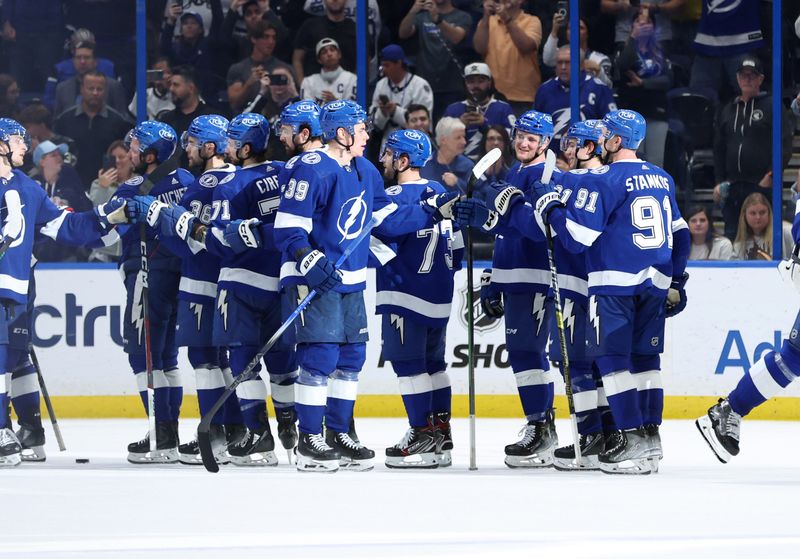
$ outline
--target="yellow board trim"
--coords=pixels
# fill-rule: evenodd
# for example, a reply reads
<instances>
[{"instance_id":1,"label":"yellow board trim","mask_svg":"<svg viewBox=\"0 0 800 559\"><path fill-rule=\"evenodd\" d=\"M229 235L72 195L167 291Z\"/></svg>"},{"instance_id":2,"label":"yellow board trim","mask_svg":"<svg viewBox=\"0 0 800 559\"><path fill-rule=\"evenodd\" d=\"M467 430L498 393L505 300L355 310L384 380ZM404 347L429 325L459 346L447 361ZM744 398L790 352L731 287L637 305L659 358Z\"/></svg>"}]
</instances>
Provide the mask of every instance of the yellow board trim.
<instances>
[{"instance_id":1,"label":"yellow board trim","mask_svg":"<svg viewBox=\"0 0 800 559\"><path fill-rule=\"evenodd\" d=\"M58 418L143 418L142 402L138 396L53 396L53 405ZM355 414L360 417L406 417L400 395L381 395L365 394L358 397ZM705 414L708 408L716 402L717 396L665 396L664 419L693 419ZM524 415L517 395L478 395L476 399L476 415L480 418L520 418ZM800 420L800 398L775 398L755 409L747 419L786 420ZM196 395L185 395L180 417L199 418ZM466 417L468 413L467 395L453 395L453 417ZM566 396L556 396L555 405L558 418L567 418ZM46 416L46 411L42 405L42 413ZM270 414L275 413L270 404Z\"/></svg>"}]
</instances>

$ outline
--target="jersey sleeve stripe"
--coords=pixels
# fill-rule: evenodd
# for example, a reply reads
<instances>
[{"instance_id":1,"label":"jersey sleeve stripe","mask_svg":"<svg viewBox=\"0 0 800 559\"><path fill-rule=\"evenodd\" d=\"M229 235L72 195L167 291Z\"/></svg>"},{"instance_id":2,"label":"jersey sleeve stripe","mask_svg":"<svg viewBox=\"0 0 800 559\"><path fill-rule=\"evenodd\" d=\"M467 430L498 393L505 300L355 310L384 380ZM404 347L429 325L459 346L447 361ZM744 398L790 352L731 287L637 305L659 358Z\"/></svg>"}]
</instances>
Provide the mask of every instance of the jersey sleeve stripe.
<instances>
[{"instance_id":1,"label":"jersey sleeve stripe","mask_svg":"<svg viewBox=\"0 0 800 559\"><path fill-rule=\"evenodd\" d=\"M120 240L120 235L115 228L105 235L101 237L101 239L103 246L108 247L114 244Z\"/></svg>"},{"instance_id":2,"label":"jersey sleeve stripe","mask_svg":"<svg viewBox=\"0 0 800 559\"><path fill-rule=\"evenodd\" d=\"M54 240L56 239L58 232L67 216L68 212L65 210L56 218L48 222L40 228L40 232L44 235Z\"/></svg>"},{"instance_id":3,"label":"jersey sleeve stripe","mask_svg":"<svg viewBox=\"0 0 800 559\"><path fill-rule=\"evenodd\" d=\"M376 227L382 223L384 219L396 211L398 207L396 203L392 202L377 210L374 210L372 216L376 221L375 225Z\"/></svg>"},{"instance_id":4,"label":"jersey sleeve stripe","mask_svg":"<svg viewBox=\"0 0 800 559\"><path fill-rule=\"evenodd\" d=\"M457 250L465 248L464 238L461 230L459 230L454 232L452 247L453 250Z\"/></svg>"},{"instance_id":5,"label":"jersey sleeve stripe","mask_svg":"<svg viewBox=\"0 0 800 559\"><path fill-rule=\"evenodd\" d=\"M232 268L224 267L220 271L218 282L232 282L239 283L257 288L265 291L274 292L279 292L279 278L268 276L242 268Z\"/></svg>"},{"instance_id":6,"label":"jersey sleeve stripe","mask_svg":"<svg viewBox=\"0 0 800 559\"><path fill-rule=\"evenodd\" d=\"M688 225L685 220L682 217L677 220L673 220L672 225L672 231L675 232L684 229L688 229Z\"/></svg>"},{"instance_id":7,"label":"jersey sleeve stripe","mask_svg":"<svg viewBox=\"0 0 800 559\"><path fill-rule=\"evenodd\" d=\"M653 267L648 267L638 273L631 273L614 270L595 271L588 274L589 287L602 286L609 286L630 287L640 285L648 279L650 279L655 287L666 290L670 287L672 279L668 276L662 273Z\"/></svg>"},{"instance_id":8,"label":"jersey sleeve stripe","mask_svg":"<svg viewBox=\"0 0 800 559\"><path fill-rule=\"evenodd\" d=\"M216 297L217 287L215 283L192 279L187 277L181 277L179 284L179 291L187 293L209 297L212 299Z\"/></svg>"},{"instance_id":9,"label":"jersey sleeve stripe","mask_svg":"<svg viewBox=\"0 0 800 559\"><path fill-rule=\"evenodd\" d=\"M370 236L370 250L375 258L383 265L387 264L390 261L397 256L396 252L390 247L374 236Z\"/></svg>"},{"instance_id":10,"label":"jersey sleeve stripe","mask_svg":"<svg viewBox=\"0 0 800 559\"><path fill-rule=\"evenodd\" d=\"M576 241L585 246L590 247L601 233L578 223L570 219L566 219L566 227L572 238Z\"/></svg>"},{"instance_id":11,"label":"jersey sleeve stripe","mask_svg":"<svg viewBox=\"0 0 800 559\"><path fill-rule=\"evenodd\" d=\"M22 280L7 274L0 274L0 294L4 289L26 297L28 290L28 279Z\"/></svg>"},{"instance_id":12,"label":"jersey sleeve stripe","mask_svg":"<svg viewBox=\"0 0 800 559\"><path fill-rule=\"evenodd\" d=\"M451 303L433 303L407 293L396 291L379 291L376 295L376 305L391 305L404 308L426 317L438 319L449 318L451 311Z\"/></svg>"},{"instance_id":13,"label":"jersey sleeve stripe","mask_svg":"<svg viewBox=\"0 0 800 559\"><path fill-rule=\"evenodd\" d=\"M275 229L284 228L300 228L304 230L308 233L312 232L313 226L312 218L300 216L284 212L279 212L276 217L274 224Z\"/></svg>"}]
</instances>

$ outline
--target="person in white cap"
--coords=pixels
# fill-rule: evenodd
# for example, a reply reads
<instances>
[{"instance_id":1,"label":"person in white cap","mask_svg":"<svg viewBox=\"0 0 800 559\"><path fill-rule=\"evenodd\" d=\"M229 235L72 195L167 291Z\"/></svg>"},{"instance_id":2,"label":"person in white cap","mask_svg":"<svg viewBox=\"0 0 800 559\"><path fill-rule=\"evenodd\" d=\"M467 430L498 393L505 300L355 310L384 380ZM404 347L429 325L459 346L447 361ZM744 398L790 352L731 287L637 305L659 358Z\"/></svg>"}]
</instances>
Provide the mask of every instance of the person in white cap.
<instances>
[{"instance_id":1,"label":"person in white cap","mask_svg":"<svg viewBox=\"0 0 800 559\"><path fill-rule=\"evenodd\" d=\"M320 72L305 77L301 83L300 94L301 99L311 99L321 105L334 100L356 100L357 80L356 75L343 69L340 64L342 55L337 41L329 37L325 37L318 42L316 46L317 60L321 66Z\"/></svg>"},{"instance_id":2,"label":"person in white cap","mask_svg":"<svg viewBox=\"0 0 800 559\"><path fill-rule=\"evenodd\" d=\"M443 116L458 118L466 126L466 138L467 144L463 154L475 161L482 155L482 142L484 133L491 125L501 125L510 133L516 119L512 108L507 102L494 98L494 85L491 71L488 65L484 63L470 63L464 69L464 79L467 96L465 100L450 104L445 110Z\"/></svg>"}]
</instances>

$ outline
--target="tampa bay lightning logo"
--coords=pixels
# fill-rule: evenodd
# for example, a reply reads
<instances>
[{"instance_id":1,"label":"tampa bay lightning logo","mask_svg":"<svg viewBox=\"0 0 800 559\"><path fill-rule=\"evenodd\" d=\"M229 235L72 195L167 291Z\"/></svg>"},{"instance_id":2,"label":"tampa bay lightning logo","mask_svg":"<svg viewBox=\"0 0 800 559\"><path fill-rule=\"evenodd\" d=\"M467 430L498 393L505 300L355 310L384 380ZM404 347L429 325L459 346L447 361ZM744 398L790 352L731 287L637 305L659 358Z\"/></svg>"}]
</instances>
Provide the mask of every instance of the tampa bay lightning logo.
<instances>
[{"instance_id":1,"label":"tampa bay lightning logo","mask_svg":"<svg viewBox=\"0 0 800 559\"><path fill-rule=\"evenodd\" d=\"M215 175L211 174L204 174L199 180L199 184L204 187L211 188L215 187L219 181Z\"/></svg>"},{"instance_id":2,"label":"tampa bay lightning logo","mask_svg":"<svg viewBox=\"0 0 800 559\"><path fill-rule=\"evenodd\" d=\"M708 14L715 13L724 13L732 11L739 7L743 0L707 0L708 10Z\"/></svg>"},{"instance_id":3,"label":"tampa bay lightning logo","mask_svg":"<svg viewBox=\"0 0 800 559\"><path fill-rule=\"evenodd\" d=\"M340 243L346 240L351 240L357 237L361 232L365 223L367 214L367 205L363 198L365 193L363 190L360 195L356 197L348 199L342 206L337 221L337 228L342 237Z\"/></svg>"},{"instance_id":4,"label":"tampa bay lightning logo","mask_svg":"<svg viewBox=\"0 0 800 559\"><path fill-rule=\"evenodd\" d=\"M143 176L135 176L124 183L132 186L136 186L140 184L145 180Z\"/></svg>"},{"instance_id":5,"label":"tampa bay lightning logo","mask_svg":"<svg viewBox=\"0 0 800 559\"><path fill-rule=\"evenodd\" d=\"M301 160L303 163L311 165L321 162L321 154L314 152L310 152L302 155Z\"/></svg>"},{"instance_id":6,"label":"tampa bay lightning logo","mask_svg":"<svg viewBox=\"0 0 800 559\"><path fill-rule=\"evenodd\" d=\"M402 192L402 186L400 185L395 185L386 189L386 194L389 195L396 195Z\"/></svg>"}]
</instances>

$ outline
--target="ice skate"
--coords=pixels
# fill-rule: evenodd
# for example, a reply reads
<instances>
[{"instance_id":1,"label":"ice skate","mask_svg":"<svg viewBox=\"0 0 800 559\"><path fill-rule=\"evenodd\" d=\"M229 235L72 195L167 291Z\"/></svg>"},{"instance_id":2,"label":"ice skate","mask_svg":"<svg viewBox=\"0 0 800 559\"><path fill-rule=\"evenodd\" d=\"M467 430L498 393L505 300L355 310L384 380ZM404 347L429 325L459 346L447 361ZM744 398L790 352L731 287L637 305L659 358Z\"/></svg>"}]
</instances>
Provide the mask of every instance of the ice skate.
<instances>
[{"instance_id":1,"label":"ice skate","mask_svg":"<svg viewBox=\"0 0 800 559\"><path fill-rule=\"evenodd\" d=\"M277 429L277 434L282 446L287 452L289 463L292 463L292 451L297 444L298 436L296 422L296 415L293 409L289 408L283 409L276 409Z\"/></svg>"},{"instance_id":2,"label":"ice skate","mask_svg":"<svg viewBox=\"0 0 800 559\"><path fill-rule=\"evenodd\" d=\"M605 439L602 433L594 433L580 436L581 459L579 464L576 460L574 445L571 444L555 450L553 464L554 468L560 471L586 471L599 470L599 454L604 448Z\"/></svg>"},{"instance_id":3,"label":"ice skate","mask_svg":"<svg viewBox=\"0 0 800 559\"><path fill-rule=\"evenodd\" d=\"M243 439L248 433L247 428L244 424L224 424L225 434L226 440L229 447L237 443Z\"/></svg>"},{"instance_id":4,"label":"ice skate","mask_svg":"<svg viewBox=\"0 0 800 559\"><path fill-rule=\"evenodd\" d=\"M450 421L451 415L449 412L436 412L433 414L434 422L434 426L440 436L440 444L436 451L439 467L449 467L452 463L451 453L453 449L453 443L451 433Z\"/></svg>"},{"instance_id":5,"label":"ice skate","mask_svg":"<svg viewBox=\"0 0 800 559\"><path fill-rule=\"evenodd\" d=\"M340 466L340 452L328 445L322 434L309 434L300 432L298 444L295 450L295 461L298 471L307 472L319 472L332 473L338 471Z\"/></svg>"},{"instance_id":6,"label":"ice skate","mask_svg":"<svg viewBox=\"0 0 800 559\"><path fill-rule=\"evenodd\" d=\"M732 410L728 399L720 399L717 404L711 407L706 415L697 419L695 424L713 452L722 463L726 463L739 453L739 446L740 430L742 417Z\"/></svg>"},{"instance_id":7,"label":"ice skate","mask_svg":"<svg viewBox=\"0 0 800 559\"><path fill-rule=\"evenodd\" d=\"M410 427L398 444L386 448L386 458L385 463L387 467L401 469L433 469L440 466L440 459L443 455L436 452L442 445L442 435L429 423L426 427L418 428Z\"/></svg>"},{"instance_id":8,"label":"ice skate","mask_svg":"<svg viewBox=\"0 0 800 559\"><path fill-rule=\"evenodd\" d=\"M352 438L348 433L338 433L330 429L326 429L326 436L325 438L327 445L336 450L340 454L340 458L339 462L341 469L356 471L367 471L372 470L374 466L373 461L375 454L373 450L369 449L363 445L357 440Z\"/></svg>"},{"instance_id":9,"label":"ice skate","mask_svg":"<svg viewBox=\"0 0 800 559\"><path fill-rule=\"evenodd\" d=\"M268 425L258 432L248 430L246 436L236 443L228 447L228 453L231 463L237 466L277 466L278 460L274 452L274 439Z\"/></svg>"},{"instance_id":10,"label":"ice skate","mask_svg":"<svg viewBox=\"0 0 800 559\"><path fill-rule=\"evenodd\" d=\"M21 446L14 432L9 428L0 429L0 468L17 466L22 462L21 451Z\"/></svg>"},{"instance_id":11,"label":"ice skate","mask_svg":"<svg viewBox=\"0 0 800 559\"><path fill-rule=\"evenodd\" d=\"M650 438L654 451L654 455L650 460L652 473L657 473L658 471L660 461L663 459L663 449L662 449L659 425L655 424L646 424L644 427Z\"/></svg>"},{"instance_id":12,"label":"ice skate","mask_svg":"<svg viewBox=\"0 0 800 559\"><path fill-rule=\"evenodd\" d=\"M228 464L230 459L226 451L228 446L223 425L211 424L209 433L212 449L216 462L221 465ZM179 460L182 464L189 465L202 465L202 458L197 440L193 438L190 442L178 445Z\"/></svg>"},{"instance_id":13,"label":"ice skate","mask_svg":"<svg viewBox=\"0 0 800 559\"><path fill-rule=\"evenodd\" d=\"M43 428L34 429L21 424L16 434L21 447L21 459L25 462L43 462L47 459L44 448L45 442L45 433Z\"/></svg>"},{"instance_id":14,"label":"ice skate","mask_svg":"<svg viewBox=\"0 0 800 559\"><path fill-rule=\"evenodd\" d=\"M608 474L622 474L645 475L656 472L652 471L651 459L655 457L658 451L653 445L650 437L644 427L621 431L620 437L616 438L617 444L606 448L599 456L599 466L601 471Z\"/></svg>"},{"instance_id":15,"label":"ice skate","mask_svg":"<svg viewBox=\"0 0 800 559\"><path fill-rule=\"evenodd\" d=\"M534 468L551 467L553 463L553 453L559 441L553 425L552 411L549 411L547 419L540 421L529 421L519 433L523 437L516 443L505 446L505 464L511 468Z\"/></svg>"},{"instance_id":16,"label":"ice skate","mask_svg":"<svg viewBox=\"0 0 800 559\"><path fill-rule=\"evenodd\" d=\"M150 436L149 431L145 438L137 442L132 443L128 445L128 461L134 464L165 464L176 463L179 461L178 448L178 443L172 422L162 422L156 421L156 441L157 439L156 451L151 453L150 448Z\"/></svg>"}]
</instances>

